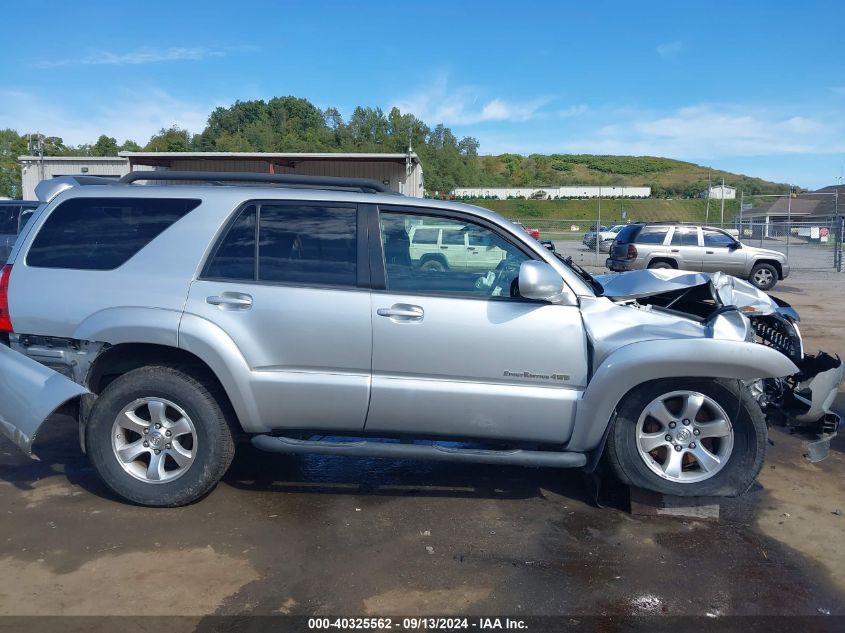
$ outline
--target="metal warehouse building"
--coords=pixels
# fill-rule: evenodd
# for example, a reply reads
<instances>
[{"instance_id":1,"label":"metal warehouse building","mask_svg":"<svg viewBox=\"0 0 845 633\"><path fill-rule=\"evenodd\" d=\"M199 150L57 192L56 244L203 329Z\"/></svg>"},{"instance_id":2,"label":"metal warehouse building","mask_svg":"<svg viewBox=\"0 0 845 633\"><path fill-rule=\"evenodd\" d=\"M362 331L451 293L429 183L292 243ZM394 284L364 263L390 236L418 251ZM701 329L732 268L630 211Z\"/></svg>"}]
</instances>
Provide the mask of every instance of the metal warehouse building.
<instances>
[{"instance_id":1,"label":"metal warehouse building","mask_svg":"<svg viewBox=\"0 0 845 633\"><path fill-rule=\"evenodd\" d=\"M127 158L117 157L54 157L20 156L19 161L21 165L22 179L22 198L28 200L35 200L34 188L42 180L68 175L76 175L81 174L118 179L129 171Z\"/></svg>"},{"instance_id":2,"label":"metal warehouse building","mask_svg":"<svg viewBox=\"0 0 845 633\"><path fill-rule=\"evenodd\" d=\"M494 198L498 199L517 198L539 198L543 199L554 198L648 198L651 194L651 188L647 186L643 187L625 186L591 186L579 185L577 186L555 186L500 188L492 187L462 187L453 189L453 196L460 198Z\"/></svg>"},{"instance_id":3,"label":"metal warehouse building","mask_svg":"<svg viewBox=\"0 0 845 633\"><path fill-rule=\"evenodd\" d=\"M118 178L131 171L171 170L248 172L365 178L377 180L398 192L412 197L424 197L422 165L414 152L402 153L242 153L192 152L120 152L118 157L52 157L20 156L24 199L34 199L34 187L41 180L64 175L83 174Z\"/></svg>"}]
</instances>

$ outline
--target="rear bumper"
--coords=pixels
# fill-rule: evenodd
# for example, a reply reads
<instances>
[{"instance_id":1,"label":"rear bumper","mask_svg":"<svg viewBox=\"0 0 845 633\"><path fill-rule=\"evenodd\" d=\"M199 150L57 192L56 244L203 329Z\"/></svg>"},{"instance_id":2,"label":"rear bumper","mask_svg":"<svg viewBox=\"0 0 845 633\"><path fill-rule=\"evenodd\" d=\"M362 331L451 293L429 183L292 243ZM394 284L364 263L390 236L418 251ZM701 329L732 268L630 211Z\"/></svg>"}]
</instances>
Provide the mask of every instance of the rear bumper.
<instances>
[{"instance_id":1,"label":"rear bumper","mask_svg":"<svg viewBox=\"0 0 845 633\"><path fill-rule=\"evenodd\" d=\"M607 258L605 264L605 266L612 271L618 272L622 272L634 270L638 270L643 267L635 260L617 260L619 259Z\"/></svg>"},{"instance_id":2,"label":"rear bumper","mask_svg":"<svg viewBox=\"0 0 845 633\"><path fill-rule=\"evenodd\" d=\"M77 397L89 393L87 389L39 363L0 343L0 434L12 441L26 454L31 454L32 444L40 427L49 416L63 405Z\"/></svg>"}]
</instances>

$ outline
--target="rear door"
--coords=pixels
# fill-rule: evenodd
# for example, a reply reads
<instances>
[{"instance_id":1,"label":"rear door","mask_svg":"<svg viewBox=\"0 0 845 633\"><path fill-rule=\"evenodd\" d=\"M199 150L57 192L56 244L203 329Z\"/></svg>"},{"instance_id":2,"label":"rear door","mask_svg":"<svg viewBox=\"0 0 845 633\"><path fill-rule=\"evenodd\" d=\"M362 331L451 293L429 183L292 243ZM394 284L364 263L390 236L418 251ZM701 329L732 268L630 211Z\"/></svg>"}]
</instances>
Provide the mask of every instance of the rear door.
<instances>
[{"instance_id":1,"label":"rear door","mask_svg":"<svg viewBox=\"0 0 845 633\"><path fill-rule=\"evenodd\" d=\"M201 276L191 287L185 312L212 322L235 343L249 368L248 382L260 419L246 421L254 430L280 428L359 430L364 426L370 386L371 336L369 278L366 249L366 229L361 230L356 204L266 201L249 203L237 213L209 259Z\"/></svg>"},{"instance_id":2,"label":"rear door","mask_svg":"<svg viewBox=\"0 0 845 633\"><path fill-rule=\"evenodd\" d=\"M562 443L569 438L576 403L587 381L586 341L579 308L528 301L515 296L520 263L532 257L505 233L474 218L450 212L392 207L380 209L378 221L370 227L373 279L372 312L373 340L373 376L371 402L365 429L371 432L465 438L491 438ZM457 232L474 232L476 242L485 244L485 267L439 271L421 269L412 258L395 256L407 241L406 231L416 224L447 224ZM394 253L385 264L383 253Z\"/></svg>"},{"instance_id":3,"label":"rear door","mask_svg":"<svg viewBox=\"0 0 845 633\"><path fill-rule=\"evenodd\" d=\"M702 270L702 250L699 245L699 228L688 226L675 226L669 244L670 255L676 258L678 264L678 268L683 270L698 271Z\"/></svg>"}]
</instances>

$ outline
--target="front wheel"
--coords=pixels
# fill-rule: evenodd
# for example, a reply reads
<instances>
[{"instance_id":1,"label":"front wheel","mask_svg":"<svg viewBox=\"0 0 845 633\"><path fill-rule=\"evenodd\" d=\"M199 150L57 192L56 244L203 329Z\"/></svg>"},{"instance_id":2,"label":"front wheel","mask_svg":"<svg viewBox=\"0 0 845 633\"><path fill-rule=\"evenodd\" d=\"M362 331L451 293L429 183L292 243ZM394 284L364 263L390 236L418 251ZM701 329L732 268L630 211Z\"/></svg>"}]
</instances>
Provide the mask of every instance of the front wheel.
<instances>
[{"instance_id":1,"label":"front wheel","mask_svg":"<svg viewBox=\"0 0 845 633\"><path fill-rule=\"evenodd\" d=\"M757 403L747 391L735 382L709 379L655 380L640 386L628 394L620 404L608 439L607 458L612 469L623 483L665 494L681 496L737 496L747 491L758 475L765 458L767 443L767 429L764 417Z\"/></svg>"},{"instance_id":2,"label":"front wheel","mask_svg":"<svg viewBox=\"0 0 845 633\"><path fill-rule=\"evenodd\" d=\"M217 384L196 378L178 368L154 366L136 369L116 378L100 395L93 406L86 430L86 449L92 463L107 486L124 499L144 506L171 507L188 504L207 494L225 473L233 458L235 443L232 415L226 413L227 406Z\"/></svg>"},{"instance_id":3,"label":"front wheel","mask_svg":"<svg viewBox=\"0 0 845 633\"><path fill-rule=\"evenodd\" d=\"M778 281L778 273L775 267L765 263L755 264L750 273L749 280L753 285L762 290L767 290L772 288Z\"/></svg>"}]
</instances>

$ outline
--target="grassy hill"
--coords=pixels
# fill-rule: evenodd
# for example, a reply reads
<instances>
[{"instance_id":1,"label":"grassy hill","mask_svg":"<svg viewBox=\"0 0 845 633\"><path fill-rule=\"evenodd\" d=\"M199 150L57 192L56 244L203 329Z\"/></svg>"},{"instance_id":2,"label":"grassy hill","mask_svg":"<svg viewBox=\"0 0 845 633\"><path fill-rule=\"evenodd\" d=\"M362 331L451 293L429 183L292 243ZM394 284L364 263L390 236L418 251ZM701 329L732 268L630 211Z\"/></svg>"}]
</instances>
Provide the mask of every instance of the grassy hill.
<instances>
[{"instance_id":1,"label":"grassy hill","mask_svg":"<svg viewBox=\"0 0 845 633\"><path fill-rule=\"evenodd\" d=\"M509 218L523 220L528 225L539 228L550 225L546 220L562 220L591 223L596 221L599 209L598 199L566 200L472 200L466 202L495 211ZM634 200L608 199L601 201L601 221L604 225L624 222L673 220L695 222L704 222L706 217L706 199L650 199ZM729 222L739 210L739 200L725 200L725 222ZM711 200L709 218L710 224L717 224L720 219L721 209L719 201ZM627 214L627 220L622 219L623 209Z\"/></svg>"},{"instance_id":2,"label":"grassy hill","mask_svg":"<svg viewBox=\"0 0 845 633\"><path fill-rule=\"evenodd\" d=\"M462 186L503 186L605 185L651 186L654 197L694 197L706 188L709 175L715 185L724 178L727 185L733 186L749 195L758 194L781 193L788 189L788 185L667 158L644 156L624 156L575 154L531 155L504 154L477 157L477 168L471 176L472 182L461 183Z\"/></svg>"}]
</instances>

